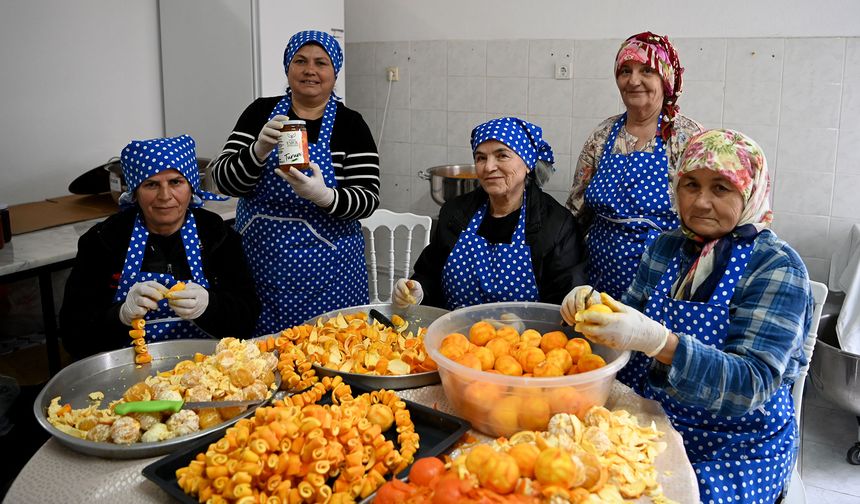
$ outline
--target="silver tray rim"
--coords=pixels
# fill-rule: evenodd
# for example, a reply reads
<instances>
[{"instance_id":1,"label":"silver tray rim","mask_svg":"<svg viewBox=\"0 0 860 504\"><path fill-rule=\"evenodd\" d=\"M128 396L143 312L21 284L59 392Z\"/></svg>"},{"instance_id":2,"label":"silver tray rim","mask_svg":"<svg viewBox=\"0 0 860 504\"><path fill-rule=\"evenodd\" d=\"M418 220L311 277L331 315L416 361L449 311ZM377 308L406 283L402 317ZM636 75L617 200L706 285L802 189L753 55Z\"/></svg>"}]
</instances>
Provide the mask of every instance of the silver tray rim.
<instances>
[{"instance_id":1,"label":"silver tray rim","mask_svg":"<svg viewBox=\"0 0 860 504\"><path fill-rule=\"evenodd\" d=\"M406 375L381 376L344 372L314 364L313 366L317 373L323 376L341 376L345 382L352 383L375 389L404 390L440 383L439 371L430 371ZM412 305L406 308L399 308L390 303L372 303L374 304L361 305L330 311L314 317L304 323L313 325L321 318L329 319L340 313L344 315L362 312L369 312L373 308L389 318L394 312L410 322L416 318L425 317L429 320L421 322L424 327L428 327L432 321L450 312L438 307L419 305Z\"/></svg>"},{"instance_id":2,"label":"silver tray rim","mask_svg":"<svg viewBox=\"0 0 860 504\"><path fill-rule=\"evenodd\" d=\"M52 399L61 393L48 393L65 379L79 370L92 367L94 363L107 359L118 361L118 365L110 368L101 367L93 369L93 373L124 366L135 366L133 348L129 347L122 349L100 353L75 362L64 368L50 379L38 394L33 405L33 412L38 423L61 444L77 452L109 459L142 459L168 454L199 438L219 430L225 429L239 420L253 414L256 409L269 403L280 388L280 374L275 370L277 388L273 390L269 398L254 406L237 416L212 427L187 435L156 443L136 443L129 445L122 445L89 441L72 436L54 427L47 419L47 409ZM153 361L170 359L177 361L193 357L195 352L212 354L220 339L182 339L148 344L149 351L153 356ZM169 350L176 347L194 349L190 354Z\"/></svg>"}]
</instances>

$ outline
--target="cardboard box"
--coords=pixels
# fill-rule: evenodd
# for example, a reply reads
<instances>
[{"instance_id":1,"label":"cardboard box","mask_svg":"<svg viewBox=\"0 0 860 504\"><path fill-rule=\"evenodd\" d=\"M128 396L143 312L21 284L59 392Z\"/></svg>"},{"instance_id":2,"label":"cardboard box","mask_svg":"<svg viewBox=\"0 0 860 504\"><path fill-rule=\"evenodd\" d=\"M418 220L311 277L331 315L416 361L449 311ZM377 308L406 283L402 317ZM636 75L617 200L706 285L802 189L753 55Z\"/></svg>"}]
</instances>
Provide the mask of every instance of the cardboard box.
<instances>
[{"instance_id":1,"label":"cardboard box","mask_svg":"<svg viewBox=\"0 0 860 504\"><path fill-rule=\"evenodd\" d=\"M119 208L108 192L95 195L72 195L50 198L44 201L9 206L13 236L29 232L82 221L106 217L117 212Z\"/></svg>"}]
</instances>

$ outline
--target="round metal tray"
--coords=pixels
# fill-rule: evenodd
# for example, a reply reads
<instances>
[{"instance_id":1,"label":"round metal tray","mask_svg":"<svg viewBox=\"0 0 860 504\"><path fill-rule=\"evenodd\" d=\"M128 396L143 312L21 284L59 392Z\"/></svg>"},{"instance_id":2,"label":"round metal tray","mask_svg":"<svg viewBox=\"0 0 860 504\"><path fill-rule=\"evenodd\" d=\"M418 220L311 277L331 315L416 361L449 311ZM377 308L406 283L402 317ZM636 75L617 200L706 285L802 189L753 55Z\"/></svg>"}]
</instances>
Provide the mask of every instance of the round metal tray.
<instances>
[{"instance_id":1,"label":"round metal tray","mask_svg":"<svg viewBox=\"0 0 860 504\"><path fill-rule=\"evenodd\" d=\"M434 371L404 375L380 376L343 372L314 364L314 367L318 374L324 376L341 376L345 382L361 385L374 389L381 389L398 390L416 388L439 383L440 379L438 371ZM418 327L427 327L435 320L449 311L431 306L412 305L407 308L399 308L390 303L378 303L358 306L330 311L305 322L307 324L315 324L319 318L326 320L335 317L339 314L345 315L362 312L367 313L373 308L389 319L393 314L397 314L410 324L409 330L416 332Z\"/></svg>"},{"instance_id":2,"label":"round metal tray","mask_svg":"<svg viewBox=\"0 0 860 504\"><path fill-rule=\"evenodd\" d=\"M148 349L153 358L151 364L138 367L134 362L134 351L131 347L95 355L76 362L64 368L45 385L34 402L33 412L40 425L58 441L74 451L106 458L125 459L147 458L170 453L212 432L223 429L239 420L252 414L259 405L251 407L244 413L220 424L191 434L155 443L136 443L129 445L118 445L113 443L88 441L66 434L55 427L47 420L47 410L53 397L62 396L61 403L70 403L74 409L85 408L90 404L88 393L99 391L105 394L101 403L104 408L111 402L120 398L129 387L156 373L171 370L180 360L193 359L195 353L209 355L214 353L218 339L186 339L149 344ZM276 383L280 384L280 376L276 371Z\"/></svg>"}]
</instances>

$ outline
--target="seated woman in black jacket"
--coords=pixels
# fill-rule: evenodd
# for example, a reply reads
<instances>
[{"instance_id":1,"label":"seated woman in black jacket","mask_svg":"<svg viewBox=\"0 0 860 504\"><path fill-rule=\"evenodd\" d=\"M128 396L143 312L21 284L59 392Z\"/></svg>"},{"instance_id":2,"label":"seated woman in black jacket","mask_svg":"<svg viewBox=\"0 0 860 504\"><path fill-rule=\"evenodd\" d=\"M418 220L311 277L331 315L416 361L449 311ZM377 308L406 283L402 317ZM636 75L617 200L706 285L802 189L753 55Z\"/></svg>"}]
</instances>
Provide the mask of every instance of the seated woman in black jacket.
<instances>
[{"instance_id":1,"label":"seated woman in black jacket","mask_svg":"<svg viewBox=\"0 0 860 504\"><path fill-rule=\"evenodd\" d=\"M60 320L64 347L75 358L130 346L129 326L134 319L144 318L146 343L182 338L251 336L260 308L253 282L242 251L240 237L216 214L202 209L203 199L218 198L199 189L199 176L194 140L189 136L130 142L122 152L121 161L128 190L120 199L121 211L96 225L80 238L76 260L66 285ZM169 301L164 294L180 281L185 283L184 290L172 292Z\"/></svg>"},{"instance_id":2,"label":"seated woman in black jacket","mask_svg":"<svg viewBox=\"0 0 860 504\"><path fill-rule=\"evenodd\" d=\"M490 120L472 130L471 143L480 187L443 205L435 232L417 261L411 279L398 279L392 296L393 302L402 308L410 304L424 304L451 309L485 303L507 301L537 301L560 304L570 287L583 277L584 245L574 219L568 211L538 187L535 168L546 169L553 161L552 148L543 140L541 127L513 117Z\"/></svg>"}]
</instances>

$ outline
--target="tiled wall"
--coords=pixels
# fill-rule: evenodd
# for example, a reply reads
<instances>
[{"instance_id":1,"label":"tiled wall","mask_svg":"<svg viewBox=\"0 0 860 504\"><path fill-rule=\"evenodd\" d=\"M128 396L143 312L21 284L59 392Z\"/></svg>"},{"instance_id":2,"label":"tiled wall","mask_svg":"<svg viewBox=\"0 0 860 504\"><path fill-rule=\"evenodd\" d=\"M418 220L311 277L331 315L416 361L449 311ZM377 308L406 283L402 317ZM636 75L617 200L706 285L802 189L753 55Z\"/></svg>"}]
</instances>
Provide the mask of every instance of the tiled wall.
<instances>
[{"instance_id":1,"label":"tiled wall","mask_svg":"<svg viewBox=\"0 0 860 504\"><path fill-rule=\"evenodd\" d=\"M611 72L618 40L519 40L457 41L453 40L346 44L347 104L362 113L377 138L381 154L383 208L435 215L439 209L429 196L429 182L417 178L417 171L438 165L470 162L469 131L481 121L503 115L516 115L541 125L555 152L557 170L547 189L561 203L566 199L576 159L588 133L602 120L624 110ZM860 117L860 38L777 38L769 39L675 39L685 73L685 89L679 102L682 112L707 126L740 129L758 141L766 152L773 180L774 230L801 253L814 279L826 280L833 251L852 224L860 221L860 123L852 122ZM401 79L392 84L382 140L378 136L389 86L384 68L398 65ZM572 64L572 80L554 80L554 67L557 62Z\"/></svg>"}]
</instances>

